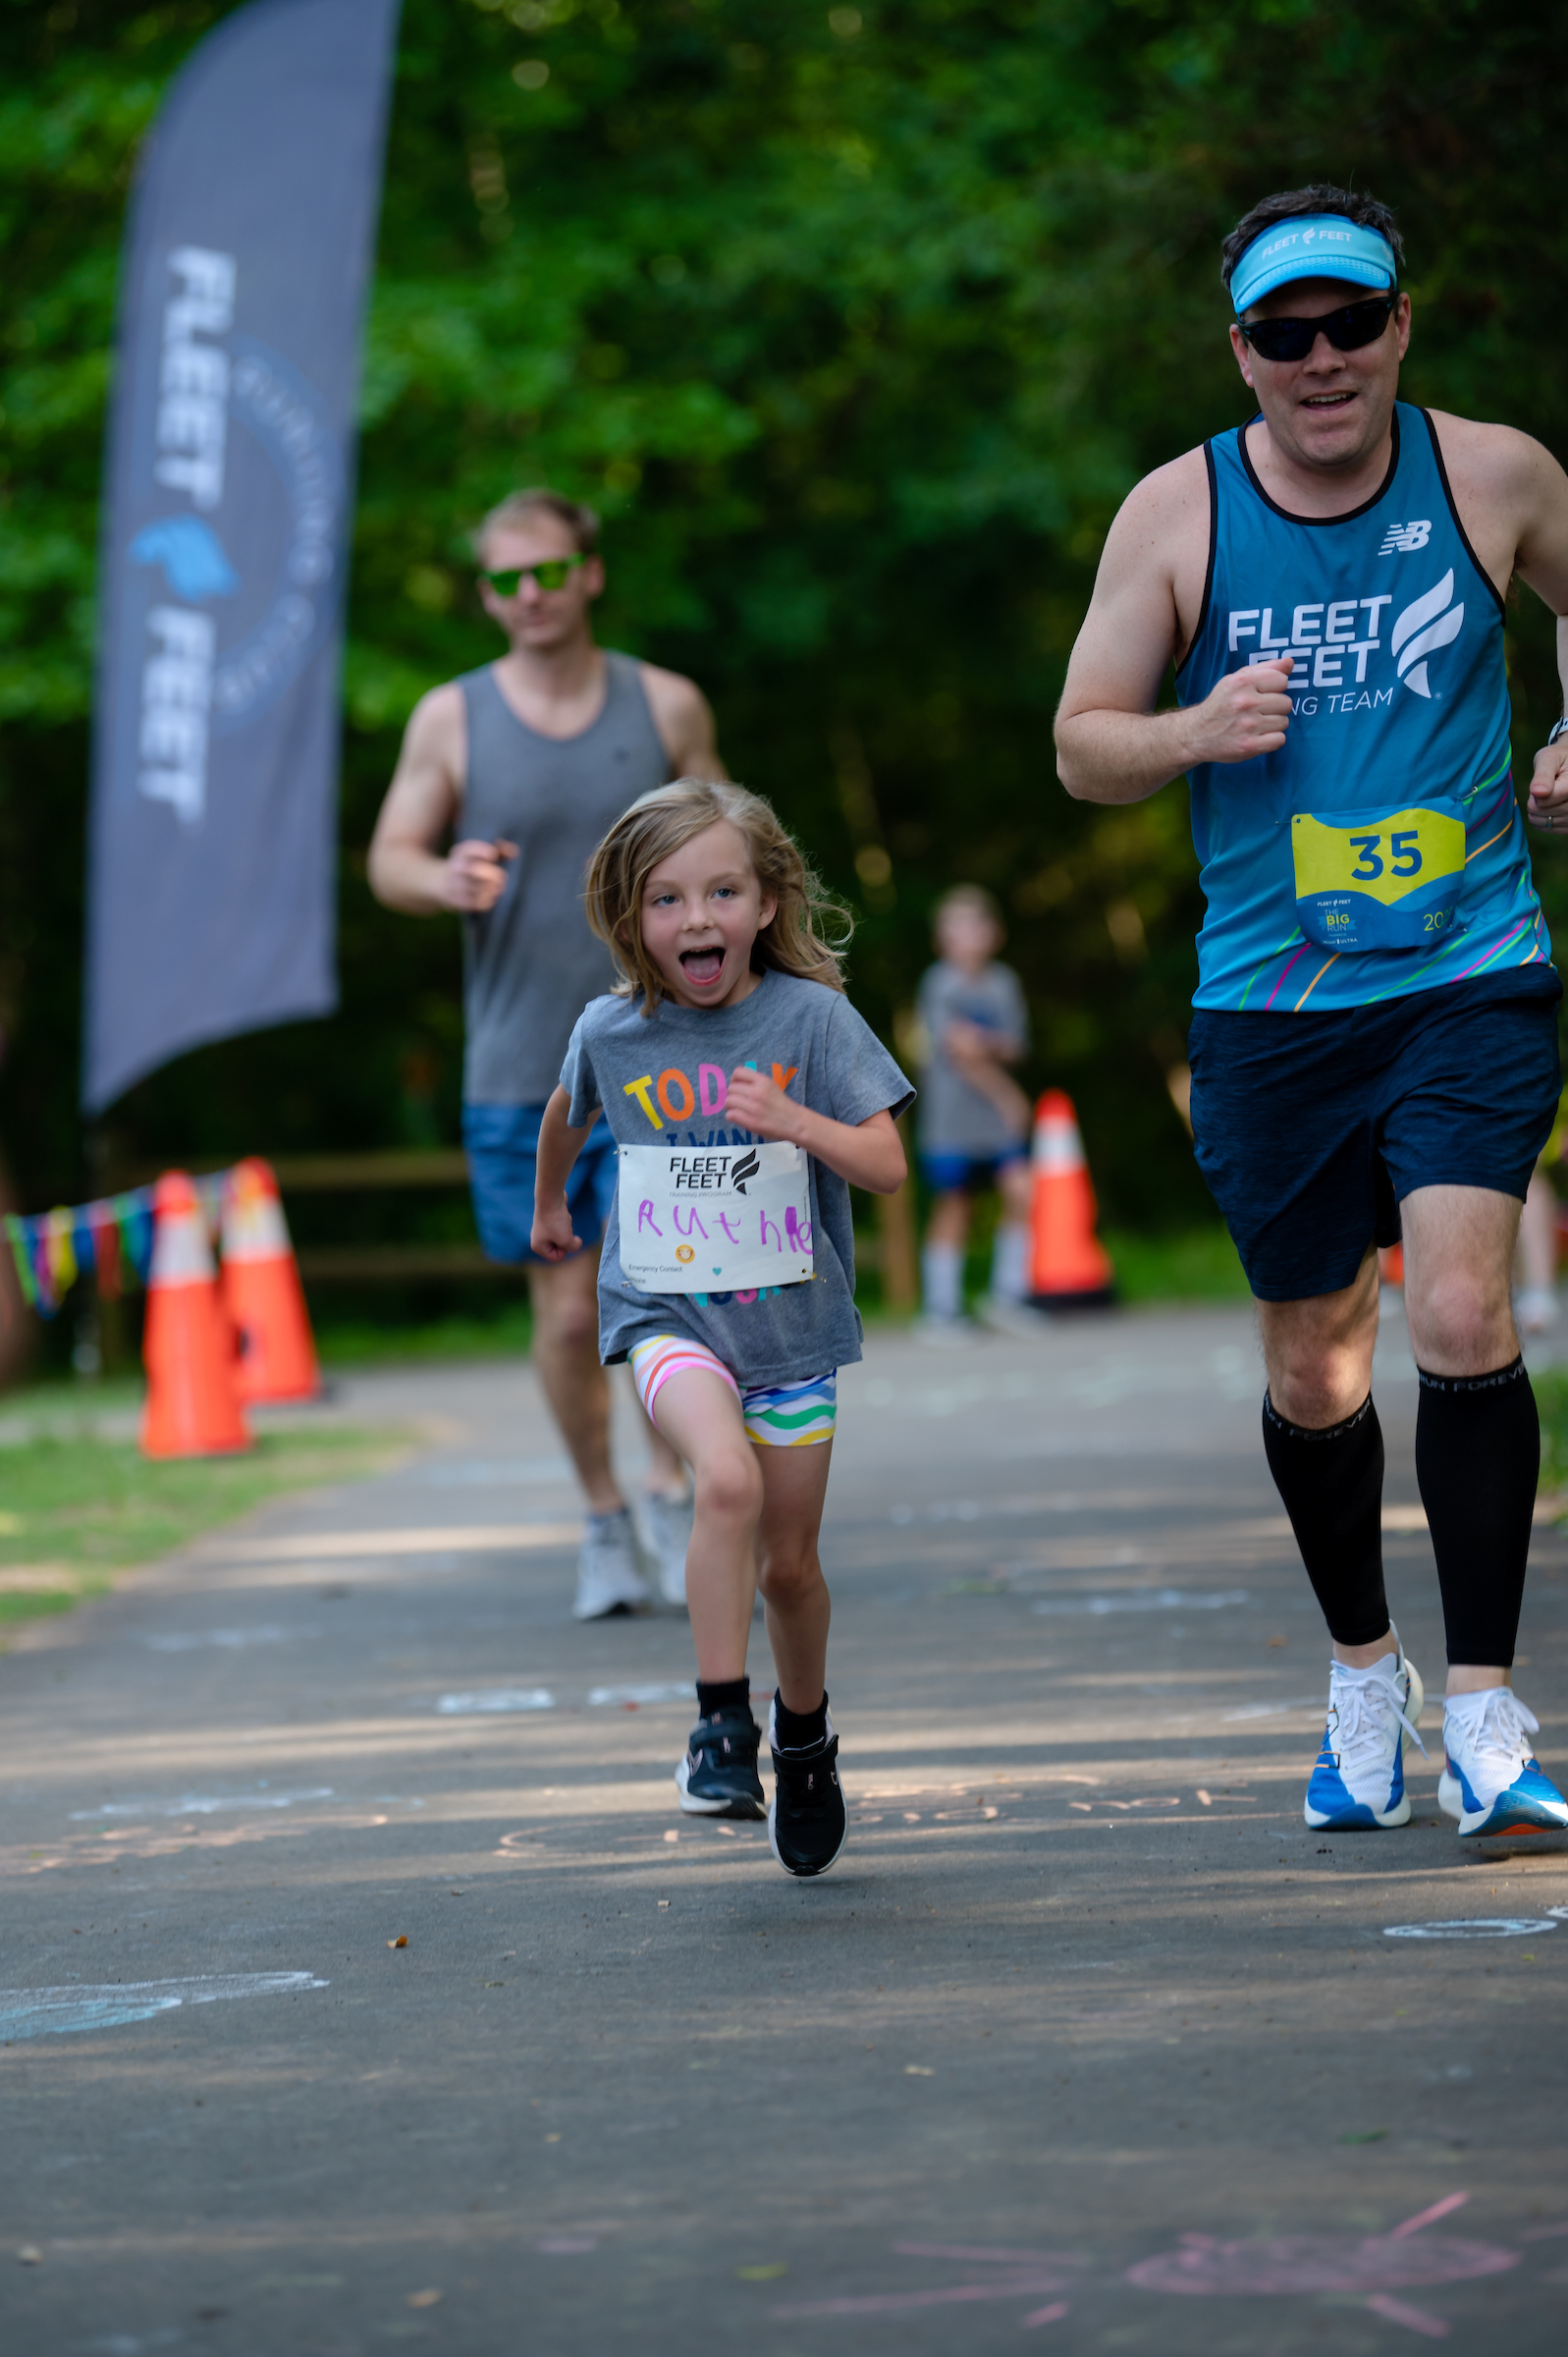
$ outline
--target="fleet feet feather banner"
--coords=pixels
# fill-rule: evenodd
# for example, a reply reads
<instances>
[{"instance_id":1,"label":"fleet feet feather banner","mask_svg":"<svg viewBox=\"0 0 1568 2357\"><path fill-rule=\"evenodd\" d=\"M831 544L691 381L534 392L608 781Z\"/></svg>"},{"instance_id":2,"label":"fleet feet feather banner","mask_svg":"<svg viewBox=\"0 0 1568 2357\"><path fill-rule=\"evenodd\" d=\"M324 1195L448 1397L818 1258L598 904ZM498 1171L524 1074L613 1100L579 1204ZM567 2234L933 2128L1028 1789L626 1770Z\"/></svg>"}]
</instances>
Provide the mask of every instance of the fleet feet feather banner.
<instances>
[{"instance_id":1,"label":"fleet feet feather banner","mask_svg":"<svg viewBox=\"0 0 1568 2357\"><path fill-rule=\"evenodd\" d=\"M335 1007L334 902L341 622L351 511L352 436L362 316L378 208L398 0L258 0L228 18L196 50L173 86L143 157L123 258L117 371L108 437L99 596L102 619L90 842L83 1105L97 1113L142 1076L190 1047Z\"/></svg>"}]
</instances>

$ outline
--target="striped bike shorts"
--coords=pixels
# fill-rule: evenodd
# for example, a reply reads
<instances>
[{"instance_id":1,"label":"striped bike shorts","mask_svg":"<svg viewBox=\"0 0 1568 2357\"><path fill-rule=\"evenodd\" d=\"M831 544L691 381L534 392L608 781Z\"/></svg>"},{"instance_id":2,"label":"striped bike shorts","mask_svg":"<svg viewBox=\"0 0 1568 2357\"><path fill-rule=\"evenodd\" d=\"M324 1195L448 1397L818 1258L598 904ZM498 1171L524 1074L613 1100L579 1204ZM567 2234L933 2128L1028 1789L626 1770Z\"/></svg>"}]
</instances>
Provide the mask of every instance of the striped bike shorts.
<instances>
[{"instance_id":1,"label":"striped bike shorts","mask_svg":"<svg viewBox=\"0 0 1568 2357\"><path fill-rule=\"evenodd\" d=\"M837 1409L837 1369L801 1382L741 1388L730 1371L706 1344L667 1334L635 1343L627 1356L641 1404L651 1419L658 1393L672 1375L698 1370L713 1374L730 1387L739 1400L746 1436L755 1446L770 1448L808 1446L833 1441Z\"/></svg>"}]
</instances>

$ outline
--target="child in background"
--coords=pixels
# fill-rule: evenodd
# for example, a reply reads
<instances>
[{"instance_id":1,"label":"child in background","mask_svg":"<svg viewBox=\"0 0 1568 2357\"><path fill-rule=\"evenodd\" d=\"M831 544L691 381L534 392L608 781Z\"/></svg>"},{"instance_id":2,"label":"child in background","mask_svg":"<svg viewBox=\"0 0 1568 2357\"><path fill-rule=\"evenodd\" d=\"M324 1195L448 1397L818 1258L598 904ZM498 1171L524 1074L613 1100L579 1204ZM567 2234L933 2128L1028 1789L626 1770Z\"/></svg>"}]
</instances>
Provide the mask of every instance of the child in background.
<instances>
[{"instance_id":1,"label":"child in background","mask_svg":"<svg viewBox=\"0 0 1568 2357\"><path fill-rule=\"evenodd\" d=\"M579 1017L540 1130L532 1249L554 1263L579 1248L565 1191L573 1162L602 1107L618 1142L621 1180L605 1236L598 1283L601 1354L608 1365L627 1359L648 1416L694 1470L695 1511L685 1591L697 1654L699 1718L675 1778L684 1812L758 1819L765 1813L745 1659L755 1595L760 1587L778 1681L768 1728L776 1782L768 1822L774 1855L796 1877L823 1873L841 1850L847 1827L824 1676L831 1607L817 1550L836 1415L836 1369L861 1357L848 1183L892 1194L906 1175L894 1120L914 1091L844 996L838 952L818 931L825 904L794 844L766 801L734 786L685 779L641 796L603 839L589 872L585 905L623 978Z\"/></svg>"},{"instance_id":2,"label":"child in background","mask_svg":"<svg viewBox=\"0 0 1568 2357\"><path fill-rule=\"evenodd\" d=\"M1000 910L989 893L973 885L957 885L942 899L935 913L934 936L940 961L925 972L918 993L917 1014L927 1046L921 1080L919 1146L922 1169L936 1196L921 1261L927 1333L937 1340L964 1335L962 1277L972 1189L994 1183L1002 1199L994 1244L990 1295L984 1314L997 1325L1016 1322L1029 1292L1030 1106L1005 1067L1021 1059L1028 1047L1027 1010L1019 978L997 959L1005 937Z\"/></svg>"}]
</instances>

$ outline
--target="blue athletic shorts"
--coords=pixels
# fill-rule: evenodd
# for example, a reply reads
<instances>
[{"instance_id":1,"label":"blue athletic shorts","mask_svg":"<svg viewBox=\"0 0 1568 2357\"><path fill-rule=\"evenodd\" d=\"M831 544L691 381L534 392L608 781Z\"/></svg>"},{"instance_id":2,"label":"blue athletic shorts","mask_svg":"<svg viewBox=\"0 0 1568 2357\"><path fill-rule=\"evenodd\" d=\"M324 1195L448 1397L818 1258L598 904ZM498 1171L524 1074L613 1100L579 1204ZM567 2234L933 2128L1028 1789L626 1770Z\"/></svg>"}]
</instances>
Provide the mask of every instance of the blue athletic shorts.
<instances>
[{"instance_id":1,"label":"blue athletic shorts","mask_svg":"<svg viewBox=\"0 0 1568 2357\"><path fill-rule=\"evenodd\" d=\"M962 1152L933 1152L921 1150L918 1157L921 1169L933 1192L946 1192L978 1188L993 1184L1000 1171L1029 1160L1030 1150L1028 1144L1021 1142L992 1155L973 1156Z\"/></svg>"},{"instance_id":2,"label":"blue athletic shorts","mask_svg":"<svg viewBox=\"0 0 1568 2357\"><path fill-rule=\"evenodd\" d=\"M1196 1157L1232 1235L1256 1298L1282 1302L1337 1291L1353 1283L1369 1245L1399 1240L1399 1202L1415 1189L1434 1183L1488 1188L1523 1199L1537 1159L1551 1129L1561 1089L1556 1012L1562 986L1553 968L1535 965L1361 1008L1312 1014L1195 1010L1189 1038Z\"/></svg>"},{"instance_id":3,"label":"blue athletic shorts","mask_svg":"<svg viewBox=\"0 0 1568 2357\"><path fill-rule=\"evenodd\" d=\"M472 1203L482 1247L490 1260L507 1264L537 1262L528 1242L533 1225L537 1143L545 1106L469 1103L462 1108L462 1132L469 1165ZM574 1227L585 1245L599 1241L614 1198L618 1173L617 1149L608 1124L601 1114L575 1163L567 1192Z\"/></svg>"}]
</instances>

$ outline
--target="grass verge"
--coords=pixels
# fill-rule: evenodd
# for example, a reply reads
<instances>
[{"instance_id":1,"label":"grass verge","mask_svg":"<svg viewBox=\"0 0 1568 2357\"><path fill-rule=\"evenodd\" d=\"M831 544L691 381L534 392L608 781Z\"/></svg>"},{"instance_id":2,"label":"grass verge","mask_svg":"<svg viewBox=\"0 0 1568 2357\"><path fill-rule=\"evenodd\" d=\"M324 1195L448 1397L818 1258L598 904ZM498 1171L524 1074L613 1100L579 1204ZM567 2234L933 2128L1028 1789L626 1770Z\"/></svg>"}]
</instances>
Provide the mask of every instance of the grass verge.
<instances>
[{"instance_id":1,"label":"grass verge","mask_svg":"<svg viewBox=\"0 0 1568 2357\"><path fill-rule=\"evenodd\" d=\"M112 1586L116 1571L150 1560L282 1493L370 1475L397 1460L406 1443L400 1433L333 1427L264 1433L243 1456L152 1462L130 1442L37 1437L0 1450L0 1642L6 1625L62 1611Z\"/></svg>"},{"instance_id":2,"label":"grass verge","mask_svg":"<svg viewBox=\"0 0 1568 2357\"><path fill-rule=\"evenodd\" d=\"M1161 1237L1108 1230L1104 1239L1113 1263L1118 1297L1128 1303L1243 1300L1251 1297L1245 1274L1227 1231L1219 1224Z\"/></svg>"},{"instance_id":3,"label":"grass verge","mask_svg":"<svg viewBox=\"0 0 1568 2357\"><path fill-rule=\"evenodd\" d=\"M1568 1489L1568 1368L1552 1367L1531 1373L1531 1383L1537 1398L1541 1428L1541 1457L1540 1483L1541 1493L1561 1493Z\"/></svg>"},{"instance_id":4,"label":"grass verge","mask_svg":"<svg viewBox=\"0 0 1568 2357\"><path fill-rule=\"evenodd\" d=\"M451 1316L418 1323L379 1323L366 1319L316 1323L317 1351L323 1365L344 1368L406 1362L525 1356L531 1344L531 1314L525 1302L510 1304L494 1317Z\"/></svg>"}]
</instances>

